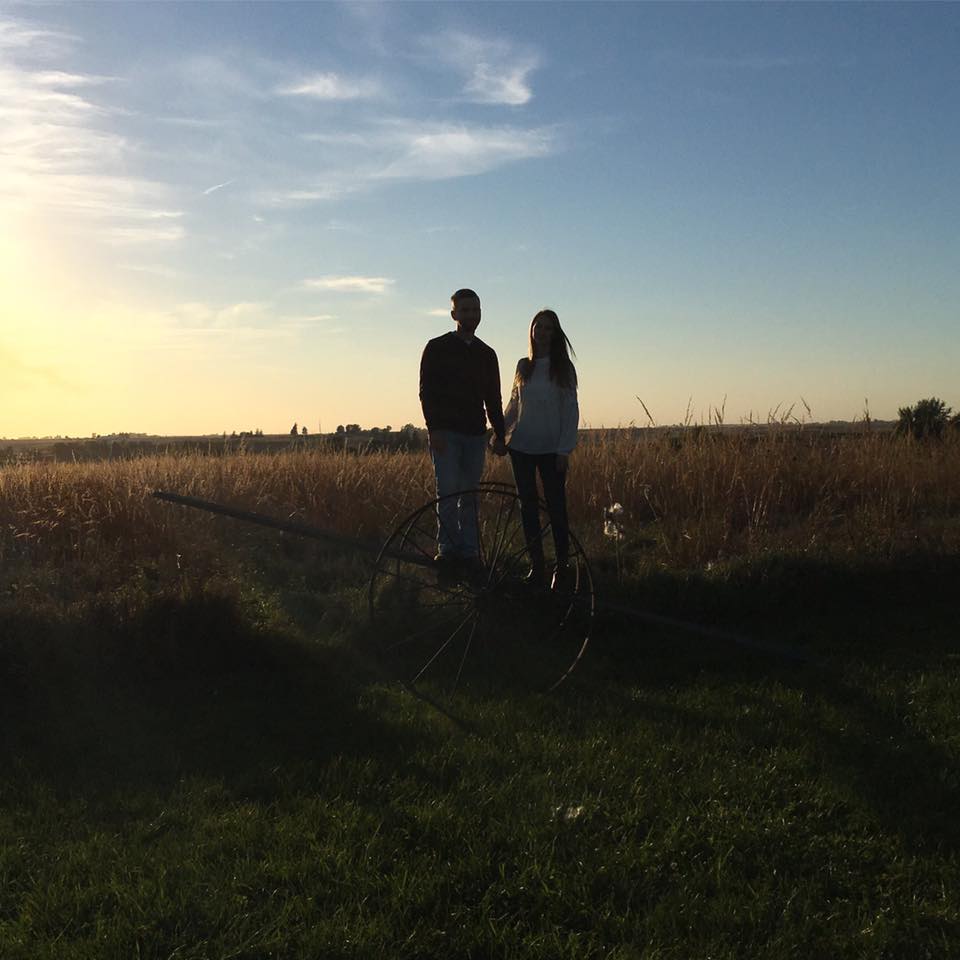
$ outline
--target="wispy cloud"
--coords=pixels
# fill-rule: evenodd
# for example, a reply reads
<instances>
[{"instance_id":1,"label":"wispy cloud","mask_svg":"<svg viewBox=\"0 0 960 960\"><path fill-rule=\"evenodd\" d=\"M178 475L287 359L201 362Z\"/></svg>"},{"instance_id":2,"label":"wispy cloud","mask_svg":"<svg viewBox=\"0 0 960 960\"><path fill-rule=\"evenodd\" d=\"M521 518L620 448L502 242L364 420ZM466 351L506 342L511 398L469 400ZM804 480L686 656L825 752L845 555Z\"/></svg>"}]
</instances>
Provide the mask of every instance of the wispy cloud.
<instances>
[{"instance_id":1,"label":"wispy cloud","mask_svg":"<svg viewBox=\"0 0 960 960\"><path fill-rule=\"evenodd\" d=\"M203 195L209 195L235 183L235 179L230 179L230 180L217 184L205 189L202 191Z\"/></svg>"},{"instance_id":2,"label":"wispy cloud","mask_svg":"<svg viewBox=\"0 0 960 960\"><path fill-rule=\"evenodd\" d=\"M301 134L301 138L306 141L319 143L334 146L366 146L369 137L359 132L341 131L336 132L312 133Z\"/></svg>"},{"instance_id":3,"label":"wispy cloud","mask_svg":"<svg viewBox=\"0 0 960 960\"><path fill-rule=\"evenodd\" d=\"M337 199L357 188L349 182L351 178L344 172L333 174L326 183L306 186L299 188L283 189L265 192L260 198L261 202L273 206L295 206Z\"/></svg>"},{"instance_id":4,"label":"wispy cloud","mask_svg":"<svg viewBox=\"0 0 960 960\"><path fill-rule=\"evenodd\" d=\"M533 96L528 76L540 65L540 56L534 52L503 39L491 39L460 32L447 32L427 39L425 43L432 53L449 66L462 74L464 79L463 93L467 99L477 103L520 106L529 102Z\"/></svg>"},{"instance_id":5,"label":"wispy cloud","mask_svg":"<svg viewBox=\"0 0 960 960\"><path fill-rule=\"evenodd\" d=\"M184 238L186 232L181 225L162 226L158 225L151 227L139 224L130 226L110 226L102 227L98 232L99 239L114 244L134 244L167 243L178 241Z\"/></svg>"},{"instance_id":6,"label":"wispy cloud","mask_svg":"<svg viewBox=\"0 0 960 960\"><path fill-rule=\"evenodd\" d=\"M278 88L277 93L283 96L295 96L327 101L352 100L377 96L380 86L374 81L368 79L358 80L347 79L333 72L311 74L289 84Z\"/></svg>"},{"instance_id":7,"label":"wispy cloud","mask_svg":"<svg viewBox=\"0 0 960 960\"><path fill-rule=\"evenodd\" d=\"M207 130L224 126L224 120L221 118L204 118L181 116L160 116L155 118L156 122L180 127Z\"/></svg>"},{"instance_id":8,"label":"wispy cloud","mask_svg":"<svg viewBox=\"0 0 960 960\"><path fill-rule=\"evenodd\" d=\"M32 76L33 81L40 86L65 87L92 86L109 82L112 78L104 76L75 74L54 70L55 71L35 72Z\"/></svg>"},{"instance_id":9,"label":"wispy cloud","mask_svg":"<svg viewBox=\"0 0 960 960\"><path fill-rule=\"evenodd\" d=\"M430 128L410 129L403 139L402 154L379 171L377 177L432 180L453 178L481 174L511 162L544 157L554 151L556 138L553 131L546 128L485 127L455 126L451 125Z\"/></svg>"},{"instance_id":10,"label":"wispy cloud","mask_svg":"<svg viewBox=\"0 0 960 960\"><path fill-rule=\"evenodd\" d=\"M182 302L167 311L149 316L136 336L137 341L172 349L191 348L223 342L239 348L249 345L274 342L278 343L293 342L308 334L334 335L345 331L338 323L338 316L331 314L291 314L278 313L273 303L266 301L242 301L231 304L217 305L202 301Z\"/></svg>"},{"instance_id":11,"label":"wispy cloud","mask_svg":"<svg viewBox=\"0 0 960 960\"><path fill-rule=\"evenodd\" d=\"M395 282L392 278L349 275L342 276L327 276L305 280L303 286L308 289L350 293L383 294Z\"/></svg>"},{"instance_id":12,"label":"wispy cloud","mask_svg":"<svg viewBox=\"0 0 960 960\"><path fill-rule=\"evenodd\" d=\"M481 63L476 68L472 77L466 87L467 92L471 94L477 102L494 104L523 105L532 98L532 93L527 83L527 76L533 68L533 63L508 68L506 72L501 72L487 64Z\"/></svg>"},{"instance_id":13,"label":"wispy cloud","mask_svg":"<svg viewBox=\"0 0 960 960\"><path fill-rule=\"evenodd\" d=\"M177 319L194 323L212 329L229 329L243 323L247 323L252 319L262 319L270 304L258 301L241 301L222 307L215 307L203 302L186 302L177 306L172 313Z\"/></svg>"},{"instance_id":14,"label":"wispy cloud","mask_svg":"<svg viewBox=\"0 0 960 960\"><path fill-rule=\"evenodd\" d=\"M65 45L73 43L75 38L63 32L55 31L26 22L0 16L0 50L14 50L29 49L35 53L60 51Z\"/></svg>"},{"instance_id":15,"label":"wispy cloud","mask_svg":"<svg viewBox=\"0 0 960 960\"><path fill-rule=\"evenodd\" d=\"M285 324L276 321L269 303L244 301L222 306L215 306L204 302L194 301L180 304L158 317L152 340L171 347L182 347L207 344L221 340L232 344L292 339L296 334L296 330Z\"/></svg>"},{"instance_id":16,"label":"wispy cloud","mask_svg":"<svg viewBox=\"0 0 960 960\"><path fill-rule=\"evenodd\" d=\"M276 206L294 206L338 199L397 180L443 180L482 174L516 162L550 156L561 148L560 130L553 127L496 126L487 127L465 124L445 124L398 119L371 124L342 138L335 131L323 136L333 138L343 151L325 154L328 169L308 182L263 192L259 201Z\"/></svg>"},{"instance_id":17,"label":"wispy cloud","mask_svg":"<svg viewBox=\"0 0 960 960\"><path fill-rule=\"evenodd\" d=\"M59 229L92 228L98 238L112 243L174 241L184 236L184 228L176 222L182 215L169 201L169 191L160 184L127 173L135 149L125 137L111 129L109 122L116 112L78 92L82 88L102 86L109 78L57 69L33 70L17 65L20 48L31 38L52 38L65 45L68 37L5 20L0 22L0 50L7 50L0 64L0 209L27 216L49 214L57 218ZM54 55L41 43L39 48L30 47L30 56L51 59Z\"/></svg>"},{"instance_id":18,"label":"wispy cloud","mask_svg":"<svg viewBox=\"0 0 960 960\"><path fill-rule=\"evenodd\" d=\"M165 279L176 279L180 274L175 270L162 264L148 263L127 263L120 265L121 269L133 272L159 277Z\"/></svg>"}]
</instances>

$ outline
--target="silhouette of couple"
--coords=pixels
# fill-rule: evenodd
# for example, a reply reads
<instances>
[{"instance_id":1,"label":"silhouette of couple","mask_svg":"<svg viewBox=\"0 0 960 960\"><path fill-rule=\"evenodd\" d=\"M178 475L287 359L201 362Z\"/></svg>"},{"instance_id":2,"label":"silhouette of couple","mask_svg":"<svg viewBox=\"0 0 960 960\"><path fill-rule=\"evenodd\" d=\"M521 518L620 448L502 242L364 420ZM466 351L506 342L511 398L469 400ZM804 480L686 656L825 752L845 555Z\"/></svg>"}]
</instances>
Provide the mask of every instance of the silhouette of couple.
<instances>
[{"instance_id":1,"label":"silhouette of couple","mask_svg":"<svg viewBox=\"0 0 960 960\"><path fill-rule=\"evenodd\" d=\"M487 443L487 420L493 430L489 449L498 457L509 454L520 503L523 528L532 566L526 578L533 586L545 586L548 580L540 524L536 475L540 476L556 549L552 584L556 589L566 584L569 543L565 486L570 455L576 443L579 417L576 371L570 357L572 347L554 310L539 310L530 322L527 354L518 361L507 410L503 411L497 353L474 334L481 321L481 302L474 290L463 288L451 295L451 315L457 329L428 342L422 354L420 370L420 397L436 479L438 503L438 570L480 566L475 498L469 494L453 498L452 493L475 490L481 479Z\"/></svg>"}]
</instances>

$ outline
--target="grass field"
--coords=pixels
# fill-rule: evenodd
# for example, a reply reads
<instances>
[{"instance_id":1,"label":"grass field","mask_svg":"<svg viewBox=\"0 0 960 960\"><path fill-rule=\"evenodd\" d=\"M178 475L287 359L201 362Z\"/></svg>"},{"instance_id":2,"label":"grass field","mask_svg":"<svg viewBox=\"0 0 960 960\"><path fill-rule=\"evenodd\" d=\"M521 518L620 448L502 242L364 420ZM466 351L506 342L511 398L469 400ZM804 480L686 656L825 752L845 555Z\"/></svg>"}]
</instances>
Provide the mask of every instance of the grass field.
<instances>
[{"instance_id":1,"label":"grass field","mask_svg":"<svg viewBox=\"0 0 960 960\"><path fill-rule=\"evenodd\" d=\"M816 438L786 430L762 438L608 439L578 450L570 483L571 518L593 561L600 594L630 607L734 632L758 642L754 649L609 614L600 616L586 660L555 695L463 696L455 707L464 727L388 682L370 648L363 556L159 503L145 494L159 487L301 520L369 542L380 542L399 518L432 495L431 472L424 454L163 457L101 464L29 464L0 470L0 945L1 958L619 957L670 958L798 957L947 958L960 955L960 652L956 587L960 573L960 443L918 444L890 437ZM626 508L620 557L603 534L602 509L615 501ZM764 645L801 652L804 662L763 652Z\"/></svg>"}]
</instances>

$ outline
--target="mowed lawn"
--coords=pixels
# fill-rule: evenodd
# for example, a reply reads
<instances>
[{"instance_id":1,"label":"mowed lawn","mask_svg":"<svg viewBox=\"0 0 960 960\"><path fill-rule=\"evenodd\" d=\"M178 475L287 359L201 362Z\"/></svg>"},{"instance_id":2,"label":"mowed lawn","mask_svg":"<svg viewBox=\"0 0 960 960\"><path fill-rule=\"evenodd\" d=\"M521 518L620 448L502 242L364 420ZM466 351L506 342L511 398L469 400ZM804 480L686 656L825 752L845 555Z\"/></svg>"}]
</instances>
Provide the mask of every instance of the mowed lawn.
<instances>
[{"instance_id":1,"label":"mowed lawn","mask_svg":"<svg viewBox=\"0 0 960 960\"><path fill-rule=\"evenodd\" d=\"M114 564L121 540L73 559L37 536L31 552L7 548L0 583L0 958L621 957L669 958L798 957L946 958L960 955L960 730L959 559L943 532L954 521L945 513L938 537L910 550L806 551L768 548L694 567L624 559L619 578L611 547L593 542L600 593L619 604L743 635L752 647L608 613L599 615L587 657L555 694L463 695L447 716L406 692L382 673L365 617L364 562L333 548L307 547L270 532L234 532L230 521L163 531L156 557ZM202 559L189 549L218 535ZM183 553L165 556L179 536Z\"/></svg>"}]
</instances>

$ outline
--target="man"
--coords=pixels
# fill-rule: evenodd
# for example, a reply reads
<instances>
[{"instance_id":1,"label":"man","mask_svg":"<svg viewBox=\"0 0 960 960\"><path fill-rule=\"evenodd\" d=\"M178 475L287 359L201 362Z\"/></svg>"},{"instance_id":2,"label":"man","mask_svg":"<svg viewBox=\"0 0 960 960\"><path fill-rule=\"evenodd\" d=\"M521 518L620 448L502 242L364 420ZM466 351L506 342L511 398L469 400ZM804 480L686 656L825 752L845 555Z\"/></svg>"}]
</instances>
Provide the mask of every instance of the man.
<instances>
[{"instance_id":1,"label":"man","mask_svg":"<svg viewBox=\"0 0 960 960\"><path fill-rule=\"evenodd\" d=\"M451 295L451 314L457 330L429 340L421 356L419 393L435 471L437 496L444 497L454 492L475 489L482 475L486 442L486 423L488 418L495 434L492 451L499 456L505 455L504 428L498 360L494 351L474 335L482 317L480 299L474 291L464 288ZM438 559L441 563L463 561L476 564L479 551L475 497L466 496L442 502L438 507Z\"/></svg>"}]
</instances>

